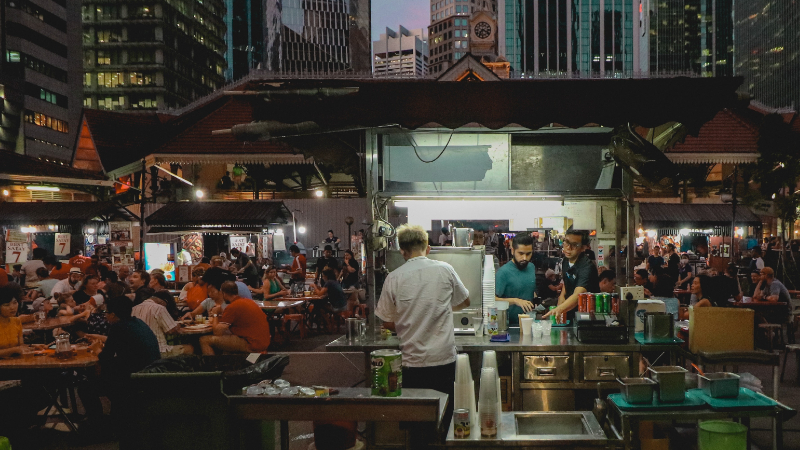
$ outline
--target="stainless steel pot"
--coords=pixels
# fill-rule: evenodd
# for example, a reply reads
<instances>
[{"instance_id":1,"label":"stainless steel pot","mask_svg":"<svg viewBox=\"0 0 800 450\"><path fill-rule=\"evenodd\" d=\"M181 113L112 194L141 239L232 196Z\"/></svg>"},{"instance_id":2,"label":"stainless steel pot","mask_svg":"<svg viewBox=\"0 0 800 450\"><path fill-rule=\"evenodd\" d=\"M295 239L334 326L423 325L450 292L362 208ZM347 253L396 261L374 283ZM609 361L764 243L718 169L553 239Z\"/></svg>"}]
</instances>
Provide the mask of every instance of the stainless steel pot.
<instances>
[{"instance_id":1,"label":"stainless steel pot","mask_svg":"<svg viewBox=\"0 0 800 450\"><path fill-rule=\"evenodd\" d=\"M644 336L648 340L663 339L668 338L672 338L674 334L674 317L672 314L663 312L647 312L645 318Z\"/></svg>"},{"instance_id":2,"label":"stainless steel pot","mask_svg":"<svg viewBox=\"0 0 800 450\"><path fill-rule=\"evenodd\" d=\"M454 228L452 234L452 242L454 247L472 247L473 242L474 230L471 228Z\"/></svg>"}]
</instances>

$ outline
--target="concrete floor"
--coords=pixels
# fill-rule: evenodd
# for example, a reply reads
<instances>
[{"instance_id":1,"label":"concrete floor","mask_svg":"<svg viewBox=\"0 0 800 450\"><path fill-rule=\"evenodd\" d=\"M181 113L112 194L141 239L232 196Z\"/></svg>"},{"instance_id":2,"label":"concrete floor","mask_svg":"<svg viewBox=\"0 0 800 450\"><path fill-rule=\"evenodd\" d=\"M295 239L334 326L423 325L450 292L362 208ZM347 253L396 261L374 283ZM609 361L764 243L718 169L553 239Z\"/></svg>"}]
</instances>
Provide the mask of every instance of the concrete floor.
<instances>
[{"instance_id":1,"label":"concrete floor","mask_svg":"<svg viewBox=\"0 0 800 450\"><path fill-rule=\"evenodd\" d=\"M325 345L339 335L314 335L302 340L294 339L274 349L274 353L289 353L290 363L285 370L283 377L294 385L306 385L321 384L335 386L354 386L363 385L363 375L364 359L362 354L335 354L325 353ZM116 441L101 438L84 440L66 432L66 426L52 418L45 428L32 429L26 442L11 443L15 450L39 449L48 450L74 449L79 450L115 450L119 448ZM786 370L786 376L780 386L779 397L781 402L795 409L800 408L800 384L797 379L798 371L797 360L790 356ZM291 450L306 450L313 441L313 436L310 423L292 422L290 426L291 442ZM766 449L771 448L771 421L764 419L754 419L751 424L751 429L755 448ZM784 423L784 448L788 450L800 450L800 415ZM764 393L772 393L771 369L754 366L740 366L740 372L749 372L762 380ZM696 441L696 435L692 430L679 436L687 445L682 445L678 442L673 442L673 448L694 448Z\"/></svg>"}]
</instances>

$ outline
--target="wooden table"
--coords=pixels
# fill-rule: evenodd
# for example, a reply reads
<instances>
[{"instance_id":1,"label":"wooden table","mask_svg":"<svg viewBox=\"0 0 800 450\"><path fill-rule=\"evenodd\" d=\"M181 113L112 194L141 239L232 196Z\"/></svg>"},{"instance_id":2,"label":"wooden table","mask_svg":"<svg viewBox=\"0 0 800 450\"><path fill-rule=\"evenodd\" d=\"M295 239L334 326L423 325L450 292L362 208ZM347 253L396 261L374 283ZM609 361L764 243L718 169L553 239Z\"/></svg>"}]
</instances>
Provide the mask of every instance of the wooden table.
<instances>
[{"instance_id":1,"label":"wooden table","mask_svg":"<svg viewBox=\"0 0 800 450\"><path fill-rule=\"evenodd\" d=\"M57 316L59 317L45 319L41 324L35 321L22 324L23 330L41 331L45 331L72 325L75 320L74 316Z\"/></svg>"},{"instance_id":2,"label":"wooden table","mask_svg":"<svg viewBox=\"0 0 800 450\"><path fill-rule=\"evenodd\" d=\"M273 301L254 301L264 312L270 313L280 309L291 308L302 306L305 302L305 300L299 299L293 299L295 300Z\"/></svg>"},{"instance_id":3,"label":"wooden table","mask_svg":"<svg viewBox=\"0 0 800 450\"><path fill-rule=\"evenodd\" d=\"M213 330L210 324L207 324L210 326L200 329L187 329L185 325L178 327L176 334L184 336L199 336L212 334Z\"/></svg>"},{"instance_id":4,"label":"wooden table","mask_svg":"<svg viewBox=\"0 0 800 450\"><path fill-rule=\"evenodd\" d=\"M731 302L730 305L735 307L750 308L757 310L762 309L768 309L772 307L781 307L787 310L788 307L786 302L780 302L758 301L753 301L751 302Z\"/></svg>"},{"instance_id":5,"label":"wooden table","mask_svg":"<svg viewBox=\"0 0 800 450\"><path fill-rule=\"evenodd\" d=\"M54 407L65 422L73 432L78 433L77 428L59 403L58 399L64 387L53 381L58 379L58 374L69 369L85 369L95 366L98 362L98 354L88 353L86 346L75 350L75 355L68 359L56 359L54 350L49 349L44 351L26 353L21 356L9 357L0 359L0 379L18 378L29 379L33 382L37 382L52 402L45 414L49 413L49 409ZM51 386L57 386L54 390Z\"/></svg>"}]
</instances>

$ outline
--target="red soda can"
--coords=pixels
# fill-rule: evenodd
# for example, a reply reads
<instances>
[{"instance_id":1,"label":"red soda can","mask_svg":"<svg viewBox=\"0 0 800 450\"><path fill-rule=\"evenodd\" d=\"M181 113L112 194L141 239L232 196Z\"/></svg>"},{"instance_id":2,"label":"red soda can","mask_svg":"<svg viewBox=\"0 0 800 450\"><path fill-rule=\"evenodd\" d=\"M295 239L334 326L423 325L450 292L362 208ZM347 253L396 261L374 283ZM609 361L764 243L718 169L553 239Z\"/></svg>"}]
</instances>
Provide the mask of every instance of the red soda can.
<instances>
[{"instance_id":1,"label":"red soda can","mask_svg":"<svg viewBox=\"0 0 800 450\"><path fill-rule=\"evenodd\" d=\"M587 294L583 293L581 293L580 295L579 293L579 298L578 311L581 312L586 312L586 307Z\"/></svg>"},{"instance_id":2,"label":"red soda can","mask_svg":"<svg viewBox=\"0 0 800 450\"><path fill-rule=\"evenodd\" d=\"M612 294L611 299L612 313L615 314L619 314L620 305L620 301L619 294Z\"/></svg>"},{"instance_id":3,"label":"red soda can","mask_svg":"<svg viewBox=\"0 0 800 450\"><path fill-rule=\"evenodd\" d=\"M587 298L587 308L586 312L595 312L596 307L596 303L595 294L594 294L588 293L590 294L586 294Z\"/></svg>"}]
</instances>

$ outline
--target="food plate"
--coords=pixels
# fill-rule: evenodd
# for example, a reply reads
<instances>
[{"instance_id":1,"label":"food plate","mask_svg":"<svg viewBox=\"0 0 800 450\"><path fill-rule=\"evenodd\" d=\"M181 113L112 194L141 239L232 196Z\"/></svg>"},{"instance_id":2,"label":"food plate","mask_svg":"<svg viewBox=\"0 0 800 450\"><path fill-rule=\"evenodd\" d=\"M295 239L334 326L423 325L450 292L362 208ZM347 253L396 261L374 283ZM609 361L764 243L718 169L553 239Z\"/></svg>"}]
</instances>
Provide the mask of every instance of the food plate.
<instances>
[{"instance_id":1,"label":"food plate","mask_svg":"<svg viewBox=\"0 0 800 450\"><path fill-rule=\"evenodd\" d=\"M188 325L184 327L184 329L192 331L197 331L209 328L211 327L211 325L205 324L198 324L194 325Z\"/></svg>"}]
</instances>

